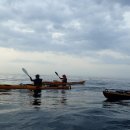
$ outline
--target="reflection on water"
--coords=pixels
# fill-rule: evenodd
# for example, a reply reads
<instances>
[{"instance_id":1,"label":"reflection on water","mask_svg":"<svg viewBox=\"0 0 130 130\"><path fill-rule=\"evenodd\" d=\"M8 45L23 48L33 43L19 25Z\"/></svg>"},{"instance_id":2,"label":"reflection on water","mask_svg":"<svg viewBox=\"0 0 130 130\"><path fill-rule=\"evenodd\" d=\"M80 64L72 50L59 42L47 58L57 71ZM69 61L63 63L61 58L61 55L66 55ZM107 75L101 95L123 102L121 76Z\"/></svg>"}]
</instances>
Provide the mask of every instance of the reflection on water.
<instances>
[{"instance_id":1,"label":"reflection on water","mask_svg":"<svg viewBox=\"0 0 130 130\"><path fill-rule=\"evenodd\" d=\"M0 95L12 95L8 92L0 92Z\"/></svg>"},{"instance_id":2,"label":"reflection on water","mask_svg":"<svg viewBox=\"0 0 130 130\"><path fill-rule=\"evenodd\" d=\"M41 104L41 98L42 94L41 91L37 92L38 91L30 91L28 96L29 96L30 101L30 105L33 106L35 106L35 108L39 108Z\"/></svg>"},{"instance_id":3,"label":"reflection on water","mask_svg":"<svg viewBox=\"0 0 130 130\"><path fill-rule=\"evenodd\" d=\"M118 101L114 100L115 101L110 100L106 100L104 101L103 102L103 107L106 108L111 108L117 106L117 107L122 106L126 106L130 107L130 101L128 100L116 100Z\"/></svg>"},{"instance_id":4,"label":"reflection on water","mask_svg":"<svg viewBox=\"0 0 130 130\"><path fill-rule=\"evenodd\" d=\"M62 104L67 105L67 99L65 90L61 90L62 95L61 96L61 102Z\"/></svg>"},{"instance_id":5,"label":"reflection on water","mask_svg":"<svg viewBox=\"0 0 130 130\"><path fill-rule=\"evenodd\" d=\"M111 102L106 100L101 91L105 88L117 88L117 86L120 88L129 88L129 81L123 81L111 79L94 79L88 81L84 86L80 85L74 86L73 85L71 90L43 90L40 95L36 94L32 91L28 90L16 90L4 91L0 92L0 130L12 130L16 129L31 130L61 130L125 130L130 129L130 101L128 100ZM15 84L19 83L25 79L25 74L22 78L13 76L13 79L9 76L9 81L1 79L3 80L1 81L9 83L12 82ZM28 77L24 82L28 82Z\"/></svg>"},{"instance_id":6,"label":"reflection on water","mask_svg":"<svg viewBox=\"0 0 130 130\"><path fill-rule=\"evenodd\" d=\"M41 104L41 98L38 98L34 97L34 99L32 103L32 105L40 106Z\"/></svg>"},{"instance_id":7,"label":"reflection on water","mask_svg":"<svg viewBox=\"0 0 130 130\"><path fill-rule=\"evenodd\" d=\"M41 104L41 91L36 92L38 91L34 91L33 98L34 96L34 99L32 105L40 106Z\"/></svg>"},{"instance_id":8,"label":"reflection on water","mask_svg":"<svg viewBox=\"0 0 130 130\"><path fill-rule=\"evenodd\" d=\"M25 94L24 96L21 95L23 100L20 101L26 102L26 105L30 107L33 106L35 107L33 108L37 108L41 109L40 108L42 109L47 108L52 109L50 108L55 108L59 106L59 107L62 106L62 107L66 105L67 105L67 97L66 90L47 90L43 91L39 92L41 93L37 93L33 91L28 91L28 94L26 96L27 100L23 99L25 98ZM29 100L29 105L28 102L28 98Z\"/></svg>"}]
</instances>

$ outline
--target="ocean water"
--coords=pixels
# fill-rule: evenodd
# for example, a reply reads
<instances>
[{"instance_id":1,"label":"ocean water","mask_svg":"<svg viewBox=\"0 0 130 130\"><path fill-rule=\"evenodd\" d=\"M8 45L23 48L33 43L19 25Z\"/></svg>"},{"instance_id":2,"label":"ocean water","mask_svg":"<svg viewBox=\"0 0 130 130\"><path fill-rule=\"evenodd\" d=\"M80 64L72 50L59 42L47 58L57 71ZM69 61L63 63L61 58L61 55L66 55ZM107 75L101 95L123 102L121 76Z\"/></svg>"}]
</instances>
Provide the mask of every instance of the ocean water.
<instances>
[{"instance_id":1,"label":"ocean water","mask_svg":"<svg viewBox=\"0 0 130 130\"><path fill-rule=\"evenodd\" d=\"M69 80L76 81L82 80L86 80L86 83L83 85L74 85L71 90L42 90L42 94L40 98L33 97L33 92L28 90L13 90L3 91L5 90L0 91L0 130L130 130L130 101L126 100L113 102L108 102L104 96L103 97L102 91L107 88L116 89L123 89L127 90L130 89L130 80L128 79L99 78L95 77L70 77ZM25 75L13 75L0 75L0 84L11 84L30 83L29 78ZM51 80L55 77L47 76L41 76L45 80Z\"/></svg>"}]
</instances>

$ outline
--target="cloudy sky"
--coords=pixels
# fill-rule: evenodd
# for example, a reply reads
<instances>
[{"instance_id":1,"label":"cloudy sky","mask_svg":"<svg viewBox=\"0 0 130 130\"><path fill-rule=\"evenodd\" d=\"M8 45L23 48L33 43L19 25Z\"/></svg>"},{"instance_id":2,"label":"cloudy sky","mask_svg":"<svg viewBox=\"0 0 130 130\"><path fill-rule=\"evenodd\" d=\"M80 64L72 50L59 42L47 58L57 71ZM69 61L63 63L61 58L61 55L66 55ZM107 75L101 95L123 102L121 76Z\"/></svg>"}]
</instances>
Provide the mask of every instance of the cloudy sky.
<instances>
[{"instance_id":1,"label":"cloudy sky","mask_svg":"<svg viewBox=\"0 0 130 130\"><path fill-rule=\"evenodd\" d=\"M22 67L26 68L30 73L53 74L56 70L60 74L65 73L69 75L86 76L90 76L121 77L126 78L130 77L130 0L0 0L0 61L1 59L0 68L1 66L0 73L22 73L21 70Z\"/></svg>"}]
</instances>

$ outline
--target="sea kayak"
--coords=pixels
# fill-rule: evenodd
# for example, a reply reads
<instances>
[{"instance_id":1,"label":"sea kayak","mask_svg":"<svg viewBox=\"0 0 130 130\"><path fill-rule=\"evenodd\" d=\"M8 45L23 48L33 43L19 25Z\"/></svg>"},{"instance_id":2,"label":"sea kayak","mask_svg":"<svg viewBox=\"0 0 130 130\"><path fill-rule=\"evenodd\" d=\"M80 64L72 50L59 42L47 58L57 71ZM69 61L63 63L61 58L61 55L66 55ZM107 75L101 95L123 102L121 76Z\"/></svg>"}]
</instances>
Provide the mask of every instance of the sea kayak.
<instances>
[{"instance_id":1,"label":"sea kayak","mask_svg":"<svg viewBox=\"0 0 130 130\"><path fill-rule=\"evenodd\" d=\"M127 90L119 90L111 89L107 89L103 91L103 95L109 100L126 100L130 99L130 89L129 91Z\"/></svg>"},{"instance_id":2,"label":"sea kayak","mask_svg":"<svg viewBox=\"0 0 130 130\"><path fill-rule=\"evenodd\" d=\"M44 81L43 84L46 85L62 85L66 84L67 85L71 85L84 84L86 82L84 81L77 81L71 82L63 83L59 81Z\"/></svg>"},{"instance_id":3,"label":"sea kayak","mask_svg":"<svg viewBox=\"0 0 130 130\"><path fill-rule=\"evenodd\" d=\"M25 85L21 84L23 85L0 85L0 89L8 89L6 90L13 89L24 89L35 90L38 88L36 86L30 85ZM47 85L42 85L44 86L40 87L41 90L54 89L71 89L71 86L69 85L64 86L62 85L55 86Z\"/></svg>"}]
</instances>

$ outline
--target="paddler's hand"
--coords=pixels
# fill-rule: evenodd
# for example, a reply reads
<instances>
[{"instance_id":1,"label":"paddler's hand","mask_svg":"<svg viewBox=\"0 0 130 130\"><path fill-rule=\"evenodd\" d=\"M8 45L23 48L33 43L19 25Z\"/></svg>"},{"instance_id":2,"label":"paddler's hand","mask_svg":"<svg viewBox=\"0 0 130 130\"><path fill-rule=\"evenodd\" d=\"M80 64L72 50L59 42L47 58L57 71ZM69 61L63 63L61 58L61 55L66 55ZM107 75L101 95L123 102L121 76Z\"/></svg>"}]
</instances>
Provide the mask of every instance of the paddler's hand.
<instances>
[{"instance_id":1,"label":"paddler's hand","mask_svg":"<svg viewBox=\"0 0 130 130\"><path fill-rule=\"evenodd\" d=\"M31 82L32 80L32 78L30 77Z\"/></svg>"}]
</instances>

